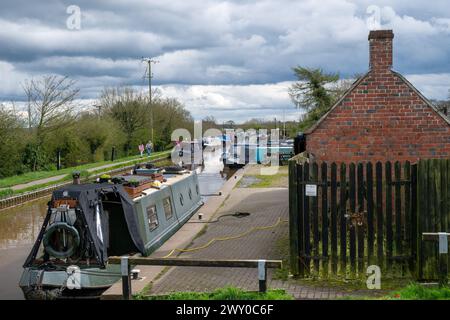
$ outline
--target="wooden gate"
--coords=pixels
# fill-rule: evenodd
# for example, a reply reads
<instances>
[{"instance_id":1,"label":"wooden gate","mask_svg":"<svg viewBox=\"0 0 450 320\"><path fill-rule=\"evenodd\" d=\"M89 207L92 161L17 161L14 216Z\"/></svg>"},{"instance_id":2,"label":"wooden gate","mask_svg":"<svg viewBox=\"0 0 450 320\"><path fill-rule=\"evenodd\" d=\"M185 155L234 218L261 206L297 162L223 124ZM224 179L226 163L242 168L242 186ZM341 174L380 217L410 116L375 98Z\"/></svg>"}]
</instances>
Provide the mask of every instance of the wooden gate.
<instances>
[{"instance_id":1,"label":"wooden gate","mask_svg":"<svg viewBox=\"0 0 450 320\"><path fill-rule=\"evenodd\" d=\"M290 179L289 183L290 201L290 249L292 273L301 277L338 275L348 278L364 277L368 265L378 265L382 270L384 276L414 277L421 279L436 278L436 265L437 245L432 243L426 244L421 241L421 232L449 231L449 160L423 160L416 164L395 162L359 163L297 163L294 159L289 162Z\"/></svg>"},{"instance_id":2,"label":"wooden gate","mask_svg":"<svg viewBox=\"0 0 450 320\"><path fill-rule=\"evenodd\" d=\"M407 162L403 164L397 162L392 166L391 162L373 164L369 162L365 164L327 163L316 163L290 164L294 173L291 177L291 196L297 199L297 204L291 207L291 254L295 256L290 267L301 276L326 276L330 274L352 278L365 275L367 266L375 264L381 267L383 271L405 274L413 268L417 249L414 241L417 237L416 223L412 223L416 218L416 207L411 199L416 199L417 166ZM312 185L318 188L315 196L304 191Z\"/></svg>"}]
</instances>

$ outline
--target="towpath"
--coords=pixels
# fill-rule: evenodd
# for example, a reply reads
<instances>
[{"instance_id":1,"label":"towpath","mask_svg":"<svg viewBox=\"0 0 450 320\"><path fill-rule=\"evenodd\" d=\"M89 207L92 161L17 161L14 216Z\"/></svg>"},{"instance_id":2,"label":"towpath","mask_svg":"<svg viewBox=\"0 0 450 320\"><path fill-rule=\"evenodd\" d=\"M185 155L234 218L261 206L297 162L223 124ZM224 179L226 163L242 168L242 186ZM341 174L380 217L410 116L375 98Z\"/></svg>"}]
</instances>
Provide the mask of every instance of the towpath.
<instances>
[{"instance_id":1,"label":"towpath","mask_svg":"<svg viewBox=\"0 0 450 320\"><path fill-rule=\"evenodd\" d=\"M14 191L24 189L37 185L44 185L48 183L53 182L59 181L67 176L67 172L66 174L63 174L46 178L41 179L32 181L27 183L19 184L9 187ZM143 161L148 158L147 157L144 157L140 158L136 158L132 160L129 160L120 162L116 162L103 165L86 169L87 172L92 172L110 168L113 167L117 167L117 166L130 164L136 161L137 160L142 159ZM155 160L152 157L151 160ZM163 157L163 155L160 156Z\"/></svg>"}]
</instances>

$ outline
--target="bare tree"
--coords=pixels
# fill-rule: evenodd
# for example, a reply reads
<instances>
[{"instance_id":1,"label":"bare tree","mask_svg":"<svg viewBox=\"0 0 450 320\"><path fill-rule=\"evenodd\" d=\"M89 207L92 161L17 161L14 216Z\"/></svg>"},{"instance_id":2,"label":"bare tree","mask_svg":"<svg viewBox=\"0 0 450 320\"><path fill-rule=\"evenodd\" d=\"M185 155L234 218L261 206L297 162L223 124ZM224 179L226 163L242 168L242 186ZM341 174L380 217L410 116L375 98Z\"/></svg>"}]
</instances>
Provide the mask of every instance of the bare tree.
<instances>
[{"instance_id":1,"label":"bare tree","mask_svg":"<svg viewBox=\"0 0 450 320\"><path fill-rule=\"evenodd\" d=\"M49 75L38 79L32 79L23 83L23 88L28 99L28 115L29 129L34 128L40 143L46 134L71 123L74 118L73 114L74 100L80 90L75 87L75 82L67 77L53 75Z\"/></svg>"}]
</instances>

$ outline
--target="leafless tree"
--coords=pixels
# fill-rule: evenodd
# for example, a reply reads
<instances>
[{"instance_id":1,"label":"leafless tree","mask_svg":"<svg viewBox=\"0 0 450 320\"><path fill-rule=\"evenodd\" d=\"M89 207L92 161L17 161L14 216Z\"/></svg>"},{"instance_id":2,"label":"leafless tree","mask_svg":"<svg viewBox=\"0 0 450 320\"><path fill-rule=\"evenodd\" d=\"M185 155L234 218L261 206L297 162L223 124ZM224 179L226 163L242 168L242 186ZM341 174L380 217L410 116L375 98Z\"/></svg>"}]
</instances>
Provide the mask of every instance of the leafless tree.
<instances>
[{"instance_id":1,"label":"leafless tree","mask_svg":"<svg viewBox=\"0 0 450 320\"><path fill-rule=\"evenodd\" d=\"M51 132L69 124L73 121L74 117L73 111L74 107L74 101L80 89L75 88L75 82L65 76L48 75L38 79L32 79L27 81L23 84L23 88L28 99L28 116L29 128L36 130L38 141L41 142L45 135Z\"/></svg>"}]
</instances>

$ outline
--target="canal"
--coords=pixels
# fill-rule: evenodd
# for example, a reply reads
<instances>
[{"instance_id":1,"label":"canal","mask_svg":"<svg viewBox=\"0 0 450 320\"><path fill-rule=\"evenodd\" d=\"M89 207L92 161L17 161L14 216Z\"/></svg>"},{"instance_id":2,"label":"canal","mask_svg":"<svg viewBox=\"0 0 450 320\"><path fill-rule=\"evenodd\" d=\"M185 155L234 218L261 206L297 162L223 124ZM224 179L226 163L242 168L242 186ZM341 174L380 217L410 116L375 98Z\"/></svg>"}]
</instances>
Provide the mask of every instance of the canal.
<instances>
[{"instance_id":1,"label":"canal","mask_svg":"<svg viewBox=\"0 0 450 320\"><path fill-rule=\"evenodd\" d=\"M47 208L47 203L51 198L48 196L16 207L0 211L0 300L9 299L24 299L18 284L22 271L22 265L31 249L39 232L45 216ZM204 153L204 164L196 169L199 175L200 192L203 196L204 201L219 191L226 180L233 175L234 171L224 167L220 160L221 150Z\"/></svg>"}]
</instances>

